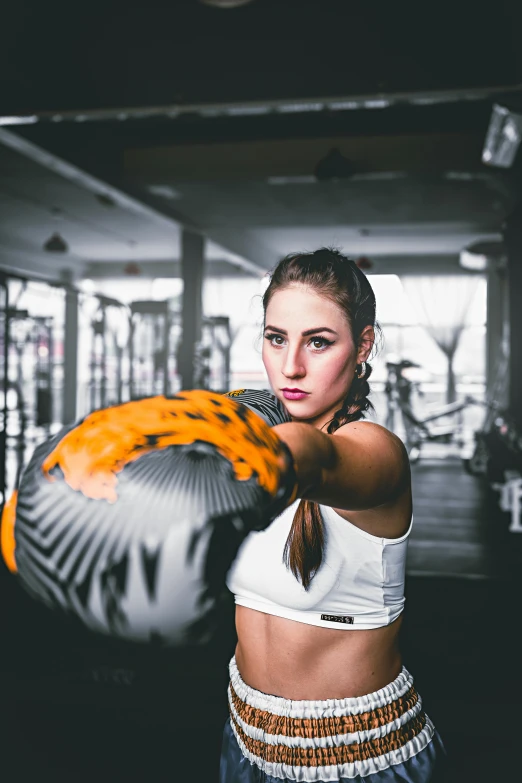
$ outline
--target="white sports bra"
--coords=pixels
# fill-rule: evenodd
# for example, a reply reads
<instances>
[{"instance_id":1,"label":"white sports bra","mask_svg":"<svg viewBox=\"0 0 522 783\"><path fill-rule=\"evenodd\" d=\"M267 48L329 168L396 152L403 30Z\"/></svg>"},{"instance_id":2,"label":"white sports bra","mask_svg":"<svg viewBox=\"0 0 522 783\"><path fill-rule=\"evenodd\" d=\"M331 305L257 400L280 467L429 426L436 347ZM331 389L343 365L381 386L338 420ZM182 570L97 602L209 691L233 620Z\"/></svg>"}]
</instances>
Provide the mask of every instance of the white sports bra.
<instances>
[{"instance_id":1,"label":"white sports bra","mask_svg":"<svg viewBox=\"0 0 522 783\"><path fill-rule=\"evenodd\" d=\"M242 544L227 577L227 585L235 597L235 603L265 613L312 625L349 630L354 629L371 629L387 625L394 621L404 609L404 588L407 545L412 523L403 537L391 539L371 535L344 519L330 507L321 505L320 510L324 521L325 541L323 561L307 592L283 562L283 552L299 500L297 500L272 522L266 530L250 533Z\"/></svg>"}]
</instances>

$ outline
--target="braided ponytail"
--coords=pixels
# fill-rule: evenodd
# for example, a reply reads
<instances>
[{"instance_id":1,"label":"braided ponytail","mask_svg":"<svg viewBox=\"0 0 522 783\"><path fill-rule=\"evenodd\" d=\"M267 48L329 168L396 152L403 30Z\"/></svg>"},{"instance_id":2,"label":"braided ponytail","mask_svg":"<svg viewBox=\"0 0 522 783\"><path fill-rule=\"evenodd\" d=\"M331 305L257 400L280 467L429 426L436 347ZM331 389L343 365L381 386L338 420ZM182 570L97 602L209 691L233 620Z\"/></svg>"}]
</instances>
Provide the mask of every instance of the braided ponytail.
<instances>
[{"instance_id":1,"label":"braided ponytail","mask_svg":"<svg viewBox=\"0 0 522 783\"><path fill-rule=\"evenodd\" d=\"M271 297L276 291L293 283L302 283L335 301L347 314L356 346L362 331L366 325L376 326L375 317L375 296L366 276L353 262L334 249L324 248L313 253L290 255L283 259L276 268L263 298L263 304L265 312ZM312 501L302 499L297 507L283 554L283 561L307 591L322 563L325 539L323 521L319 505ZM341 408L335 412L327 427L328 435L348 423L360 419L368 409L374 409L369 398L370 388L368 380L373 370L367 361L363 366L359 365Z\"/></svg>"},{"instance_id":2,"label":"braided ponytail","mask_svg":"<svg viewBox=\"0 0 522 783\"><path fill-rule=\"evenodd\" d=\"M327 429L328 434L332 434L343 425L361 418L364 412L373 407L369 399L370 389L368 380L372 372L372 368L368 362L364 362L364 372L361 374L356 374L346 397L340 410L335 413Z\"/></svg>"}]
</instances>

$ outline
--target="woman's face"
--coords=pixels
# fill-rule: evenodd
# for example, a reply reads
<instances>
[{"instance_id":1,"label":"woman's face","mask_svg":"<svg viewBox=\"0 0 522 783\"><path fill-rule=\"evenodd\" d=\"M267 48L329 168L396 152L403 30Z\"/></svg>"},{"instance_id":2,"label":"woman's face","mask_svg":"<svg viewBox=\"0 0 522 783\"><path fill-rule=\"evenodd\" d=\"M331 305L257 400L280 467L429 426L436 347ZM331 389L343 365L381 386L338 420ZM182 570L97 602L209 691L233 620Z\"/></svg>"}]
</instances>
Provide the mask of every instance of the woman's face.
<instances>
[{"instance_id":1,"label":"woman's face","mask_svg":"<svg viewBox=\"0 0 522 783\"><path fill-rule=\"evenodd\" d=\"M283 403L294 420L306 422L320 428L331 419L334 413L341 407L354 377L356 365L368 357L374 340L373 328L369 325L363 332L363 339L358 350L354 344L349 323L341 309L330 299L301 284L294 284L273 294L266 311L262 357L270 384L275 394Z\"/></svg>"}]
</instances>

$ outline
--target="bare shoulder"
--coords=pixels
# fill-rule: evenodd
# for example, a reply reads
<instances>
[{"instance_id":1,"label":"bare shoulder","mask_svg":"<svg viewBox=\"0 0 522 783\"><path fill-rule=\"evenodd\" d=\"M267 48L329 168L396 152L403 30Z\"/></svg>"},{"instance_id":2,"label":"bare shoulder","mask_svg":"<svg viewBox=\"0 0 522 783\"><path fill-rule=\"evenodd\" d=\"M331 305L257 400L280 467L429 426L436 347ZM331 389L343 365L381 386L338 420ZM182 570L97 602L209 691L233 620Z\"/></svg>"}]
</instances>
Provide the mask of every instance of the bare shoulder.
<instances>
[{"instance_id":1,"label":"bare shoulder","mask_svg":"<svg viewBox=\"0 0 522 783\"><path fill-rule=\"evenodd\" d=\"M401 439L386 428L374 422L362 420L344 425L334 435L342 439L346 445L351 442L357 447L359 467L357 479L361 488L366 487L367 502L355 505L351 509L335 508L336 512L356 526L374 535L392 538L402 536L408 529L411 519L412 508L410 463L406 449Z\"/></svg>"},{"instance_id":2,"label":"bare shoulder","mask_svg":"<svg viewBox=\"0 0 522 783\"><path fill-rule=\"evenodd\" d=\"M362 443L369 448L376 450L384 455L389 454L395 459L399 456L409 463L408 458L407 451L403 442L399 437L385 427L375 422L364 420L359 420L344 425L333 434L337 437L342 437L350 439L357 438L358 443Z\"/></svg>"},{"instance_id":3,"label":"bare shoulder","mask_svg":"<svg viewBox=\"0 0 522 783\"><path fill-rule=\"evenodd\" d=\"M411 477L410 464L407 451L401 439L385 427L370 421L357 421L346 424L333 434L337 444L336 452L340 457L340 464L349 465L352 478L359 488L360 502L351 509L368 509L395 503L401 496L409 496L411 492Z\"/></svg>"}]
</instances>

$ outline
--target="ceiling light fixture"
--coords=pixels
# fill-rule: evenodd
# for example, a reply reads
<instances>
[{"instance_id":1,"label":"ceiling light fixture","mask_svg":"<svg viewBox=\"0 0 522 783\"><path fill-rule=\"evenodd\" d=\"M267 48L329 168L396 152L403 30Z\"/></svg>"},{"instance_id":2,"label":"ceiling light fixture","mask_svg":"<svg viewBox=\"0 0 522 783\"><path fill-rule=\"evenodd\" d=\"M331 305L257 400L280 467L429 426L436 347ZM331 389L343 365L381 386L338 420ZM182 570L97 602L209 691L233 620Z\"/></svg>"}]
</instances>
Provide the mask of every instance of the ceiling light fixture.
<instances>
[{"instance_id":1,"label":"ceiling light fixture","mask_svg":"<svg viewBox=\"0 0 522 783\"><path fill-rule=\"evenodd\" d=\"M386 99L372 99L366 100L363 104L364 108L369 109L382 108L386 108L390 106L392 102Z\"/></svg>"},{"instance_id":2,"label":"ceiling light fixture","mask_svg":"<svg viewBox=\"0 0 522 783\"><path fill-rule=\"evenodd\" d=\"M473 253L468 250L464 250L460 252L459 261L460 266L465 269L471 271L485 271L487 268L487 258L485 255Z\"/></svg>"},{"instance_id":3,"label":"ceiling light fixture","mask_svg":"<svg viewBox=\"0 0 522 783\"><path fill-rule=\"evenodd\" d=\"M355 100L341 100L339 101L332 101L327 104L327 108L331 110L351 110L360 108L360 102Z\"/></svg>"},{"instance_id":4,"label":"ceiling light fixture","mask_svg":"<svg viewBox=\"0 0 522 783\"><path fill-rule=\"evenodd\" d=\"M181 198L181 192L173 187L169 185L164 185L159 184L148 186L148 190L152 195L171 200L176 200Z\"/></svg>"},{"instance_id":5,"label":"ceiling light fixture","mask_svg":"<svg viewBox=\"0 0 522 783\"><path fill-rule=\"evenodd\" d=\"M269 106L254 106L247 105L243 106L232 106L226 109L226 113L230 116L254 116L267 114L271 110Z\"/></svg>"},{"instance_id":6,"label":"ceiling light fixture","mask_svg":"<svg viewBox=\"0 0 522 783\"><path fill-rule=\"evenodd\" d=\"M46 252L55 253L64 253L68 252L69 248L67 244L61 235L57 231L51 235L51 237L44 243L43 247Z\"/></svg>"},{"instance_id":7,"label":"ceiling light fixture","mask_svg":"<svg viewBox=\"0 0 522 783\"><path fill-rule=\"evenodd\" d=\"M315 184L317 180L315 176L311 175L290 175L288 176L269 176L266 181L270 185L308 184Z\"/></svg>"},{"instance_id":8,"label":"ceiling light fixture","mask_svg":"<svg viewBox=\"0 0 522 783\"><path fill-rule=\"evenodd\" d=\"M297 102L293 103L282 104L276 107L277 112L285 114L292 113L311 112L324 110L325 104L320 102L316 102L312 103L308 102Z\"/></svg>"},{"instance_id":9,"label":"ceiling light fixture","mask_svg":"<svg viewBox=\"0 0 522 783\"><path fill-rule=\"evenodd\" d=\"M356 168L354 163L342 154L339 148L332 148L316 165L314 173L317 180L334 180L351 178L356 172Z\"/></svg>"},{"instance_id":10,"label":"ceiling light fixture","mask_svg":"<svg viewBox=\"0 0 522 783\"><path fill-rule=\"evenodd\" d=\"M33 124L37 122L39 118L35 115L28 115L24 116L0 116L0 125L4 126L11 125L16 125Z\"/></svg>"},{"instance_id":11,"label":"ceiling light fixture","mask_svg":"<svg viewBox=\"0 0 522 783\"><path fill-rule=\"evenodd\" d=\"M506 254L506 248L503 240L478 240L467 246L460 252L459 261L460 266L471 271L485 271L488 269L489 261L494 261L497 265Z\"/></svg>"},{"instance_id":12,"label":"ceiling light fixture","mask_svg":"<svg viewBox=\"0 0 522 783\"><path fill-rule=\"evenodd\" d=\"M360 269L365 272L373 267L373 263L368 257L364 256L359 256L355 261L356 266Z\"/></svg>"}]
</instances>

